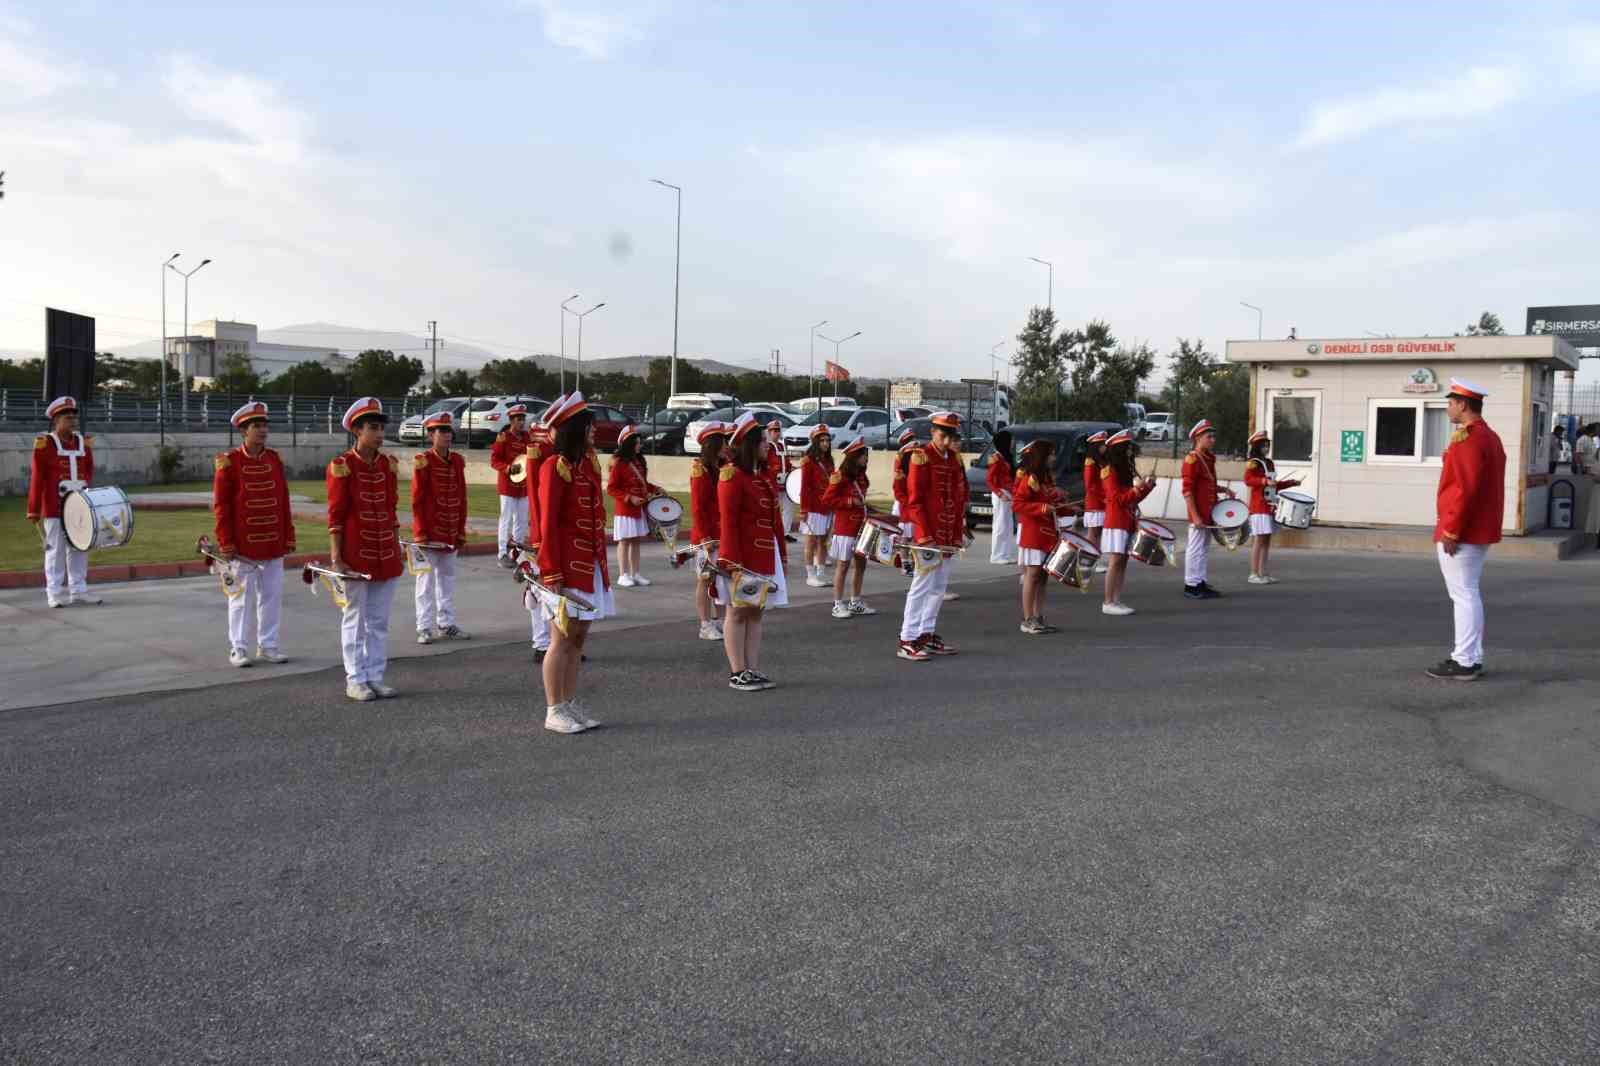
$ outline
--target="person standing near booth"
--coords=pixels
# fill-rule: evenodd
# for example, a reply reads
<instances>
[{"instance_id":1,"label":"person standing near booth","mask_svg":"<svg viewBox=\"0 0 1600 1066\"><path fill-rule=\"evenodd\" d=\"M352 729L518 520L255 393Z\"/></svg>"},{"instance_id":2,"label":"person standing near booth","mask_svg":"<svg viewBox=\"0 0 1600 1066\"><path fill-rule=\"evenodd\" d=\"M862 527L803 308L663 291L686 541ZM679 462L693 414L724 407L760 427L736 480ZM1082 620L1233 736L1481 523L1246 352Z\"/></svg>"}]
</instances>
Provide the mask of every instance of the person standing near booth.
<instances>
[{"instance_id":1,"label":"person standing near booth","mask_svg":"<svg viewBox=\"0 0 1600 1066\"><path fill-rule=\"evenodd\" d=\"M857 438L844 448L842 461L830 478L822 500L832 517L832 532L829 556L834 565L832 580L834 596L831 616L837 620L878 613L861 598L867 558L856 553L854 546L867 517L866 498L870 486L867 469L869 452L864 438ZM852 595L847 601L844 594L847 576L851 579Z\"/></svg>"},{"instance_id":2,"label":"person standing near booth","mask_svg":"<svg viewBox=\"0 0 1600 1066\"><path fill-rule=\"evenodd\" d=\"M528 538L528 505L525 498L529 491L529 481L525 477L521 482L513 481L509 472L514 461L526 452L530 439L525 429L527 411L526 404L514 403L506 409L508 425L497 435L490 452L490 464L497 474L497 490L500 504L497 563L503 568L510 569L515 565L509 553L509 545L513 542L526 546Z\"/></svg>"},{"instance_id":3,"label":"person standing near booth","mask_svg":"<svg viewBox=\"0 0 1600 1066\"><path fill-rule=\"evenodd\" d=\"M1246 463L1244 479L1249 491L1249 527L1252 535L1250 584L1273 584L1278 580L1266 573L1272 538L1277 529L1274 513L1277 491L1301 484L1297 479L1277 479L1274 462L1269 456L1272 441L1264 430L1258 430L1248 439L1249 457Z\"/></svg>"},{"instance_id":4,"label":"person standing near booth","mask_svg":"<svg viewBox=\"0 0 1600 1066\"><path fill-rule=\"evenodd\" d=\"M606 490L614 501L613 531L617 546L619 575L615 586L622 588L645 587L652 583L641 571L642 544L651 536L651 529L644 508L650 498L663 492L659 486L648 481L648 466L640 448L640 439L636 425L630 424L621 431L611 464Z\"/></svg>"},{"instance_id":5,"label":"person standing near booth","mask_svg":"<svg viewBox=\"0 0 1600 1066\"><path fill-rule=\"evenodd\" d=\"M795 464L802 470L800 507L802 529L805 535L804 552L807 573L805 584L812 587L826 587L830 584L824 573L828 552L829 516L822 503L822 498L834 469L830 430L826 423L818 422L809 432L810 442L805 454Z\"/></svg>"},{"instance_id":6,"label":"person standing near booth","mask_svg":"<svg viewBox=\"0 0 1600 1066\"><path fill-rule=\"evenodd\" d=\"M766 424L768 446L767 461L768 474L777 492L782 513L783 534L787 542L794 543L797 539L793 534L796 504L787 497L786 482L792 467L782 437L783 423L776 418ZM727 424L731 432L731 422Z\"/></svg>"},{"instance_id":7,"label":"person standing near booth","mask_svg":"<svg viewBox=\"0 0 1600 1066\"><path fill-rule=\"evenodd\" d=\"M341 627L347 699L359 702L395 697L397 690L383 682L386 670L389 617L397 579L404 570L397 515L397 471L395 458L382 451L386 418L379 399L369 396L352 403L341 423L356 438L354 446L330 462L326 473L330 542L330 564L333 569L364 574L368 578L345 580L346 598Z\"/></svg>"},{"instance_id":8,"label":"person standing near booth","mask_svg":"<svg viewBox=\"0 0 1600 1066\"><path fill-rule=\"evenodd\" d=\"M781 511L775 490L766 476L766 442L753 415L745 411L733 425L730 435L731 461L722 467L718 476L718 501L721 538L716 562L734 578L717 576L719 598L727 607L724 629L724 647L730 669L728 687L738 691L764 691L775 687L775 681L760 671L764 607L786 604L786 543L780 532ZM742 602L735 583L746 573L769 591L756 593L754 602Z\"/></svg>"},{"instance_id":9,"label":"person standing near booth","mask_svg":"<svg viewBox=\"0 0 1600 1066\"><path fill-rule=\"evenodd\" d=\"M993 511L991 525L991 564L1009 564L1017 562L1019 529L1013 512L1013 486L1014 476L1011 458L1012 435L1009 430L1000 430L993 438L994 449L987 468L985 479L991 495Z\"/></svg>"},{"instance_id":10,"label":"person standing near booth","mask_svg":"<svg viewBox=\"0 0 1600 1066\"><path fill-rule=\"evenodd\" d=\"M1222 593L1208 585L1208 567L1211 515L1219 494L1233 498L1233 492L1225 488L1219 489L1216 473L1215 430L1209 419L1202 418L1191 429L1189 435L1194 447L1185 459L1182 470L1182 492L1186 502L1188 526L1184 563L1185 579L1184 596L1191 599L1212 599L1221 597Z\"/></svg>"},{"instance_id":11,"label":"person standing near booth","mask_svg":"<svg viewBox=\"0 0 1600 1066\"><path fill-rule=\"evenodd\" d=\"M1156 487L1155 478L1141 479L1137 473L1132 454L1134 444L1132 434L1126 428L1111 436L1106 443L1101 475L1105 513L1101 550L1108 563L1101 614L1112 616L1130 616L1136 611L1121 601L1121 593L1125 583L1129 549L1138 524L1138 506Z\"/></svg>"},{"instance_id":12,"label":"person standing near booth","mask_svg":"<svg viewBox=\"0 0 1600 1066\"><path fill-rule=\"evenodd\" d=\"M457 625L453 599L457 553L466 543L467 500L464 457L452 451L453 419L448 410L429 416L423 423L431 448L415 455L411 486L412 534L416 543L442 546L420 548L428 567L415 577L415 615L418 644L429 645L436 639L468 640L470 636Z\"/></svg>"},{"instance_id":13,"label":"person standing near booth","mask_svg":"<svg viewBox=\"0 0 1600 1066\"><path fill-rule=\"evenodd\" d=\"M1016 519L1020 526L1019 559L1022 570L1022 620L1018 629L1025 635L1040 635L1057 632L1058 628L1047 623L1042 614L1048 582L1043 566L1061 538L1057 516L1066 499L1054 481L1055 445L1048 437L1036 437L1024 447L1019 457L1013 497Z\"/></svg>"},{"instance_id":14,"label":"person standing near booth","mask_svg":"<svg viewBox=\"0 0 1600 1066\"><path fill-rule=\"evenodd\" d=\"M53 400L45 409L51 431L37 436L34 441L26 516L42 532L47 602L52 609L73 605L99 605L103 599L87 590L87 554L71 546L62 524L62 502L67 493L92 486L94 463L90 437L78 434L78 409L74 398L66 395Z\"/></svg>"},{"instance_id":15,"label":"person standing near booth","mask_svg":"<svg viewBox=\"0 0 1600 1066\"><path fill-rule=\"evenodd\" d=\"M949 551L964 545L967 484L959 453L961 417L952 411L940 411L931 416L932 438L929 445L913 448L908 479L908 512L917 546L942 548L946 551L915 559L915 573L906 598L896 657L912 661L925 661L935 655L954 655L957 651L936 633L937 621L955 562Z\"/></svg>"},{"instance_id":16,"label":"person standing near booth","mask_svg":"<svg viewBox=\"0 0 1600 1066\"><path fill-rule=\"evenodd\" d=\"M1436 505L1437 519L1434 536L1441 571L1453 605L1454 643L1451 655L1426 671L1429 677L1463 681L1476 681L1482 674L1485 614L1479 585L1489 546L1500 541L1503 526L1506 458L1501 440L1481 417L1486 393L1480 385L1454 378L1446 398L1448 419L1457 427L1443 455Z\"/></svg>"},{"instance_id":17,"label":"person standing near booth","mask_svg":"<svg viewBox=\"0 0 1600 1066\"><path fill-rule=\"evenodd\" d=\"M255 657L274 664L288 661L278 647L283 581L283 557L296 551L296 534L290 507L287 481L280 454L265 445L269 435L269 413L266 404L254 400L240 407L229 420L242 437L240 446L215 456L213 488L214 531L217 553L234 567L239 594L227 598L230 664L241 668L251 666L249 632L254 614Z\"/></svg>"},{"instance_id":18,"label":"person standing near booth","mask_svg":"<svg viewBox=\"0 0 1600 1066\"><path fill-rule=\"evenodd\" d=\"M545 408L530 433L530 438L525 460L528 512L528 550L536 556L542 541L542 520L539 508L539 482L542 466L553 455L553 434L549 424L550 416L561 409L568 398L564 393ZM530 620L530 639L535 664L542 664L550 646L549 619L536 598L530 595L525 598L529 608Z\"/></svg>"},{"instance_id":19,"label":"person standing near booth","mask_svg":"<svg viewBox=\"0 0 1600 1066\"><path fill-rule=\"evenodd\" d=\"M690 464L690 504L691 522L690 543L714 560L721 533L718 489L721 470L729 458L726 453L726 443L732 427L728 423L714 421L706 423L697 436L700 453ZM696 572L695 597L699 640L724 640L724 631L717 618L711 578L696 557L694 564Z\"/></svg>"},{"instance_id":20,"label":"person standing near booth","mask_svg":"<svg viewBox=\"0 0 1600 1066\"><path fill-rule=\"evenodd\" d=\"M1100 430L1085 439L1083 519L1085 535L1097 549L1101 548L1102 533L1106 520L1105 501L1102 474L1106 451L1107 431ZM1108 561L1103 553L1093 572L1098 574L1108 572Z\"/></svg>"}]
</instances>

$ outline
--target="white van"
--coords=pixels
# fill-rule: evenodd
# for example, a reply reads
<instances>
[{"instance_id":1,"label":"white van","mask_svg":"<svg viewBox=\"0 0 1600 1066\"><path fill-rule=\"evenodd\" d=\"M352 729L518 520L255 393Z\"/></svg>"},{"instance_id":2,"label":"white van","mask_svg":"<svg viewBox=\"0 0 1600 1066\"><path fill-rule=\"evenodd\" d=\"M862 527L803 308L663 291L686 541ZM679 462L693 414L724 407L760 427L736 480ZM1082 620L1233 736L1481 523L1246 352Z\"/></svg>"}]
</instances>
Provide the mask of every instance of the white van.
<instances>
[{"instance_id":1,"label":"white van","mask_svg":"<svg viewBox=\"0 0 1600 1066\"><path fill-rule=\"evenodd\" d=\"M806 397L790 402L787 406L795 412L803 415L812 413L820 409L839 407L855 408L860 406L858 402L854 397L840 396L836 398L832 396L821 396L817 397Z\"/></svg>"},{"instance_id":2,"label":"white van","mask_svg":"<svg viewBox=\"0 0 1600 1066\"><path fill-rule=\"evenodd\" d=\"M671 395L666 402L666 409L706 410L722 407L732 407L736 401L731 395L716 393L684 393Z\"/></svg>"}]
</instances>

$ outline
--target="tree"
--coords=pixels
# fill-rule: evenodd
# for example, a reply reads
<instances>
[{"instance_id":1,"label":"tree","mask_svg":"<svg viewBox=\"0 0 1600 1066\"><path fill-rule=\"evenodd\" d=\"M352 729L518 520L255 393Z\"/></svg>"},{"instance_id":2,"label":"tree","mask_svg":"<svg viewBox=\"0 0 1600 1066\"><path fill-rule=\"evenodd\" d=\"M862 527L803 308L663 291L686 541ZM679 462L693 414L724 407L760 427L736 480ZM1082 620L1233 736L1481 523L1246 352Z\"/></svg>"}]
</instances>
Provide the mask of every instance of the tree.
<instances>
[{"instance_id":1,"label":"tree","mask_svg":"<svg viewBox=\"0 0 1600 1066\"><path fill-rule=\"evenodd\" d=\"M343 395L348 391L345 377L317 361L304 361L294 365L260 385L258 391L265 394L278 395Z\"/></svg>"},{"instance_id":2,"label":"tree","mask_svg":"<svg viewBox=\"0 0 1600 1066\"><path fill-rule=\"evenodd\" d=\"M536 359L530 358L489 360L479 373L477 379L479 388L487 393L497 393L545 396L553 400L559 388L558 377L555 373L541 369Z\"/></svg>"},{"instance_id":3,"label":"tree","mask_svg":"<svg viewBox=\"0 0 1600 1066\"><path fill-rule=\"evenodd\" d=\"M1173 412L1176 434L1182 434L1187 426L1203 417L1212 421L1217 433L1219 451L1240 454L1245 450L1249 429L1250 384L1248 368L1240 364L1221 363L1214 354L1207 351L1203 341L1178 338L1178 348L1169 354L1171 373L1162 394L1162 403Z\"/></svg>"},{"instance_id":4,"label":"tree","mask_svg":"<svg viewBox=\"0 0 1600 1066\"><path fill-rule=\"evenodd\" d=\"M213 379L208 391L215 392L253 394L261 390L261 379L253 370L248 355L235 352L227 355L221 370Z\"/></svg>"},{"instance_id":5,"label":"tree","mask_svg":"<svg viewBox=\"0 0 1600 1066\"><path fill-rule=\"evenodd\" d=\"M1467 325L1467 336L1501 336L1506 334L1499 317L1493 313L1486 311L1481 314L1477 323Z\"/></svg>"},{"instance_id":6,"label":"tree","mask_svg":"<svg viewBox=\"0 0 1600 1066\"><path fill-rule=\"evenodd\" d=\"M1015 357L1017 372L1014 411L1014 420L1020 422L1038 421L1054 418L1059 406L1060 389L1065 376L1061 348L1055 335L1056 324L1052 309L1036 307L1030 309L1027 325L1017 336L1019 349Z\"/></svg>"},{"instance_id":7,"label":"tree","mask_svg":"<svg viewBox=\"0 0 1600 1066\"><path fill-rule=\"evenodd\" d=\"M424 375L424 365L421 360L413 357L397 356L390 350L369 349L361 352L356 358L349 373L349 386L352 394L396 397L406 395Z\"/></svg>"},{"instance_id":8,"label":"tree","mask_svg":"<svg viewBox=\"0 0 1600 1066\"><path fill-rule=\"evenodd\" d=\"M478 387L471 372L462 369L443 372L430 392L434 399L450 396L469 396L475 394Z\"/></svg>"},{"instance_id":9,"label":"tree","mask_svg":"<svg viewBox=\"0 0 1600 1066\"><path fill-rule=\"evenodd\" d=\"M44 375L44 360L39 357L17 361L13 360L0 360L0 387L9 388L36 389L42 387Z\"/></svg>"}]
</instances>

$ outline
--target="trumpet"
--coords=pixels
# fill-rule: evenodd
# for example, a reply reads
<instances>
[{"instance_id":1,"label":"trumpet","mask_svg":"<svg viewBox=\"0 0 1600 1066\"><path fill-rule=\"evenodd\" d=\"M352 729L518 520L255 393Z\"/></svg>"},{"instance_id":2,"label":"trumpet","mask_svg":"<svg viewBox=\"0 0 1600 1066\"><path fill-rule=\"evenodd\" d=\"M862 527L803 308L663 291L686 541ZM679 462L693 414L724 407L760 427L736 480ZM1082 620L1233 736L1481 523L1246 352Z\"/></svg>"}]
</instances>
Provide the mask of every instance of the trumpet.
<instances>
[{"instance_id":1,"label":"trumpet","mask_svg":"<svg viewBox=\"0 0 1600 1066\"><path fill-rule=\"evenodd\" d=\"M240 586L238 576L241 568L247 568L252 571L260 569L257 565L236 557L230 560L222 556L216 549L209 537L203 534L197 540L196 549L198 554L209 561L209 571L218 576L221 588L226 598L231 599L241 594L243 590Z\"/></svg>"},{"instance_id":2,"label":"trumpet","mask_svg":"<svg viewBox=\"0 0 1600 1066\"><path fill-rule=\"evenodd\" d=\"M302 581L312 588L312 593L316 595L316 584L318 580L328 591L331 599L335 606L342 610L348 605L347 580L372 581L372 575L360 572L336 569L323 564L318 560L313 560L304 564L302 571Z\"/></svg>"},{"instance_id":3,"label":"trumpet","mask_svg":"<svg viewBox=\"0 0 1600 1066\"><path fill-rule=\"evenodd\" d=\"M432 572L433 567L426 554L426 550L443 551L455 551L455 545L427 541L423 542L406 541L402 538L399 542L405 552L407 571L415 577Z\"/></svg>"},{"instance_id":4,"label":"trumpet","mask_svg":"<svg viewBox=\"0 0 1600 1066\"><path fill-rule=\"evenodd\" d=\"M516 564L512 575L515 582L523 587L523 605L527 610L543 609L562 636L568 636L571 615L567 608L569 604L581 611L595 612L596 608L587 598L575 591L564 588L557 590L544 585L539 579L530 553L514 542L511 546L513 559Z\"/></svg>"}]
</instances>

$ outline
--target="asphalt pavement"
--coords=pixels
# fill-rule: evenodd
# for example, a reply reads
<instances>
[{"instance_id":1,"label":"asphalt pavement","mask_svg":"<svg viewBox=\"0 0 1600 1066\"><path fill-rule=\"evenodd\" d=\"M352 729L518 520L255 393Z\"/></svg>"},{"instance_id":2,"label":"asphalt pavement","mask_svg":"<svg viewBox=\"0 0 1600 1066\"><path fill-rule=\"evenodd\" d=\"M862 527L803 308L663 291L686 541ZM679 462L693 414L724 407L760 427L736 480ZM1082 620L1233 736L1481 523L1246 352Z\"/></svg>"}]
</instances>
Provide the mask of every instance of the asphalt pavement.
<instances>
[{"instance_id":1,"label":"asphalt pavement","mask_svg":"<svg viewBox=\"0 0 1600 1066\"><path fill-rule=\"evenodd\" d=\"M900 599L888 574L874 574L877 617L836 622L818 597L771 617L764 667L782 686L766 694L729 691L719 645L697 641L679 613L596 630L582 684L605 728L571 738L544 732L538 679L519 640L397 660L388 678L404 695L372 706L346 704L333 666L171 691L0 709L0 1061L24 1063L947 1063L1579 1063L1600 1060L1600 726L1594 632L1600 561L1488 564L1489 673L1476 684L1429 681L1420 671L1447 651L1450 611L1436 566L1427 558L1279 552L1277 587L1246 587L1243 554L1220 556L1213 574L1226 599L1184 601L1177 571L1135 570L1126 620L1101 617L1097 598L1053 588L1047 615L1063 633L1020 636L1014 579L970 560L939 628L961 654L916 665L892 657Z\"/></svg>"}]
</instances>

